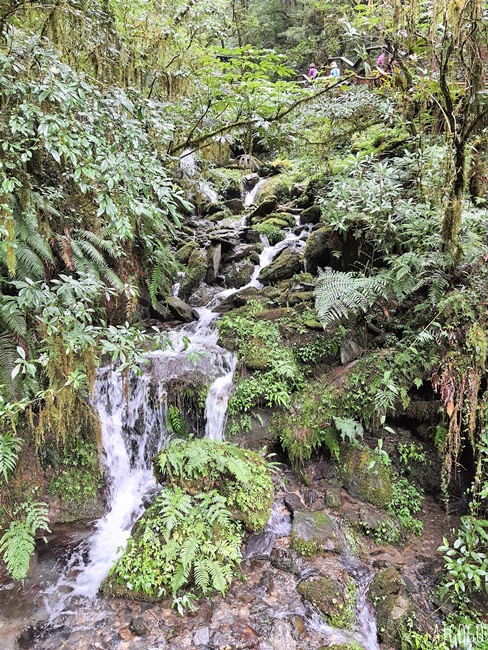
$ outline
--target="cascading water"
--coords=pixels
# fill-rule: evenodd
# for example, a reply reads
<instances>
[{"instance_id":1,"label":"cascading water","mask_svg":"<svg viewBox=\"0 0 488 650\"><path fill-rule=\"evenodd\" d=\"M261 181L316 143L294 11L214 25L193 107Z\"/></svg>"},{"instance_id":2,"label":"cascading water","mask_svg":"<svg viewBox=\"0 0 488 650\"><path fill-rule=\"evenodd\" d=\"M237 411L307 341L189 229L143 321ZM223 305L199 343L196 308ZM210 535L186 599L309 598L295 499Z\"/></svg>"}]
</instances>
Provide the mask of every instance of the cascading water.
<instances>
[{"instance_id":1,"label":"cascading water","mask_svg":"<svg viewBox=\"0 0 488 650\"><path fill-rule=\"evenodd\" d=\"M143 513L145 505L158 489L152 470L151 459L169 435L166 420L165 383L198 367L211 382L205 404L205 437L215 440L223 438L228 402L233 385L232 381L237 359L235 355L219 346L216 322L218 314L213 310L225 296L236 290L232 289L218 293L207 307L198 309L198 320L169 333L171 344L166 350L149 353L150 369L140 377L133 377L127 387L122 376L110 368L104 368L98 374L93 402L98 411L102 429L103 452L109 495L107 501L110 512L96 524L96 531L88 541L88 561L84 560L87 548L81 547L70 559L66 575L77 577L61 577L57 584L46 591L47 603L52 619L67 608L68 600L74 597L95 597L101 582L106 576L127 542L132 525ZM257 280L260 270L269 264L286 245L303 244L303 232L299 235L289 232L284 241L274 246L265 246L249 286L262 286Z\"/></svg>"}]
</instances>

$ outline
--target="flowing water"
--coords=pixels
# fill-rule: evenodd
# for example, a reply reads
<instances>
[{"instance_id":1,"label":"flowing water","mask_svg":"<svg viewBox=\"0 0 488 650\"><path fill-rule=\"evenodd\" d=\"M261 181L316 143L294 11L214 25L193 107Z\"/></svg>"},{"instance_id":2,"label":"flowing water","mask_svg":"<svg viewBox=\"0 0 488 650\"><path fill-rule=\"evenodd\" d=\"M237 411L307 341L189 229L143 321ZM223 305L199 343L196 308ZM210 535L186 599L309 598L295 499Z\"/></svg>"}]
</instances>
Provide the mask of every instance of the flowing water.
<instances>
[{"instance_id":1,"label":"flowing water","mask_svg":"<svg viewBox=\"0 0 488 650\"><path fill-rule=\"evenodd\" d=\"M93 534L79 544L65 563L59 579L48 578L43 588L43 606L38 606L40 618L48 618L51 623L77 615L86 606L86 611L93 610L98 588L126 544L132 527L158 490L152 470L151 460L170 435L167 424L167 395L169 383L191 373L201 373L210 383L205 409L205 436L214 440L223 439L228 401L232 390L236 356L218 345L217 314L214 310L223 299L236 291L231 288L217 294L205 308L198 309L198 320L170 332L171 346L162 351L150 353L148 368L141 377L132 376L127 384L122 376L109 367L99 370L92 402L99 413L102 431L103 455L107 488L107 514L97 522ZM330 628L314 613L307 614L310 629L338 643L358 639L367 650L377 650L375 622L365 598L369 575L358 567L353 567L358 574L358 633L352 635ZM263 287L258 279L261 269L270 264L285 247L303 247L309 228L287 230L286 239L272 247L263 239L265 246L248 286ZM290 521L275 510L264 533L269 541L290 534ZM246 198L247 206L253 202L261 181ZM304 608L300 605L295 610L300 613Z\"/></svg>"}]
</instances>

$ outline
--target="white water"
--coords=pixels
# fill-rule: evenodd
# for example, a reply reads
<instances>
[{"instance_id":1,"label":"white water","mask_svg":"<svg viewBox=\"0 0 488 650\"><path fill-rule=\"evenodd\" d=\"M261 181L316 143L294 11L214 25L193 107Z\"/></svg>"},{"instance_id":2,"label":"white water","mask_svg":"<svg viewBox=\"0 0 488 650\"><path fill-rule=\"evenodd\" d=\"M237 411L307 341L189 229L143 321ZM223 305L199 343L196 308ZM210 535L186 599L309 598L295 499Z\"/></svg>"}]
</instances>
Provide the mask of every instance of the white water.
<instances>
[{"instance_id":1,"label":"white water","mask_svg":"<svg viewBox=\"0 0 488 650\"><path fill-rule=\"evenodd\" d=\"M237 359L235 355L219 346L216 322L218 315L213 309L227 296L234 293L234 288L219 293L206 307L197 310L200 319L168 333L173 346L162 351L149 353L150 370L139 377L131 379L129 386L124 385L122 377L110 368L104 368L99 372L93 402L99 413L102 430L102 443L108 493L108 514L98 521L95 532L70 559L64 575L55 585L46 591L46 604L52 622L60 613L70 614L72 597L94 599L101 583L125 547L132 527L158 489L152 470L151 459L169 436L166 420L166 399L165 382L179 378L185 373L199 371L210 381L205 410L206 427L205 435L214 441L223 438L228 402L233 386L232 381ZM257 278L261 270L272 262L286 246L303 247L308 231L304 230L298 234L288 231L285 240L271 247L264 237L265 246L250 282L247 286L262 287ZM246 204L252 203L261 181L247 197ZM188 155L187 160L189 175L193 170L194 160ZM177 296L179 286L175 285L174 291Z\"/></svg>"},{"instance_id":2,"label":"white water","mask_svg":"<svg viewBox=\"0 0 488 650\"><path fill-rule=\"evenodd\" d=\"M250 192L247 193L244 199L244 205L245 207L249 207L253 205L255 199L260 189L267 181L267 179L261 179L253 188Z\"/></svg>"}]
</instances>

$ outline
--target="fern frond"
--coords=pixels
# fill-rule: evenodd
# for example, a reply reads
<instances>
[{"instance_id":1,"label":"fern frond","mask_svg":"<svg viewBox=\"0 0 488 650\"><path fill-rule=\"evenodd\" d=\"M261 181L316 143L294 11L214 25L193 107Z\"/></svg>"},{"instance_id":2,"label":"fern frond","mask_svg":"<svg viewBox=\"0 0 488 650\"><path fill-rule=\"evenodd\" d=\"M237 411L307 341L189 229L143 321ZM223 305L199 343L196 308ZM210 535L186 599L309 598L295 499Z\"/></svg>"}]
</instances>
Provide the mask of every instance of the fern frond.
<instances>
[{"instance_id":1,"label":"fern frond","mask_svg":"<svg viewBox=\"0 0 488 650\"><path fill-rule=\"evenodd\" d=\"M182 544L180 557L183 567L187 567L192 564L196 556L198 550L200 546L200 540L196 537L192 536L187 538L183 544Z\"/></svg>"},{"instance_id":2,"label":"fern frond","mask_svg":"<svg viewBox=\"0 0 488 650\"><path fill-rule=\"evenodd\" d=\"M234 457L230 457L226 459L226 466L228 470L240 483L244 484L248 484L250 480L250 472L248 467L245 462L238 458Z\"/></svg>"},{"instance_id":3,"label":"fern frond","mask_svg":"<svg viewBox=\"0 0 488 650\"><path fill-rule=\"evenodd\" d=\"M209 574L207 562L206 558L197 558L194 565L194 577L196 585L201 589L204 594L208 591L209 583Z\"/></svg>"},{"instance_id":4,"label":"fern frond","mask_svg":"<svg viewBox=\"0 0 488 650\"><path fill-rule=\"evenodd\" d=\"M22 242L20 240L17 244L16 253L17 264L16 275L19 278L29 277L33 279L42 279L43 277L45 268L43 262L37 254L29 247Z\"/></svg>"},{"instance_id":5,"label":"fern frond","mask_svg":"<svg viewBox=\"0 0 488 650\"><path fill-rule=\"evenodd\" d=\"M7 432L0 435L0 473L3 474L5 481L9 480L7 476L13 472L17 463L19 452L23 441L12 432Z\"/></svg>"},{"instance_id":6,"label":"fern frond","mask_svg":"<svg viewBox=\"0 0 488 650\"><path fill-rule=\"evenodd\" d=\"M208 566L209 573L211 577L211 582L212 588L218 591L223 595L225 594L227 587L227 581L222 570L222 566L217 562L209 560L207 564Z\"/></svg>"},{"instance_id":7,"label":"fern frond","mask_svg":"<svg viewBox=\"0 0 488 650\"><path fill-rule=\"evenodd\" d=\"M359 438L363 439L364 431L363 426L358 422L351 418L333 417L333 420L335 427L339 434L343 442L353 443Z\"/></svg>"},{"instance_id":8,"label":"fern frond","mask_svg":"<svg viewBox=\"0 0 488 650\"><path fill-rule=\"evenodd\" d=\"M20 337L27 338L28 334L27 326L23 312L18 308L17 304L6 296L2 296L0 299L0 323L6 331Z\"/></svg>"},{"instance_id":9,"label":"fern frond","mask_svg":"<svg viewBox=\"0 0 488 650\"><path fill-rule=\"evenodd\" d=\"M384 279L379 277L366 277L351 273L345 273L328 268L320 273L315 290L316 308L319 317L324 327L335 321L347 316L350 312L366 311L378 297L386 295L386 283Z\"/></svg>"},{"instance_id":10,"label":"fern frond","mask_svg":"<svg viewBox=\"0 0 488 650\"><path fill-rule=\"evenodd\" d=\"M9 527L0 540L0 554L2 555L8 571L15 580L24 580L28 572L30 560L35 548L34 537L27 528L24 522L17 520L11 522Z\"/></svg>"}]
</instances>

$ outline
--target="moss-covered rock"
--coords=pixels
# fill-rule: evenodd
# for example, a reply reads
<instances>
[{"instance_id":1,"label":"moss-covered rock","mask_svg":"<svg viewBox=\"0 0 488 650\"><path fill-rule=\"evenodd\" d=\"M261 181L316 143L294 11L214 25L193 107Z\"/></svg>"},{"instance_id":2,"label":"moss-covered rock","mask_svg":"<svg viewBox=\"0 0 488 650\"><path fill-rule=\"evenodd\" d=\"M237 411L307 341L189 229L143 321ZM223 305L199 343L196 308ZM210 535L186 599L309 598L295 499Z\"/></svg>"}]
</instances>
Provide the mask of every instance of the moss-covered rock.
<instances>
[{"instance_id":1,"label":"moss-covered rock","mask_svg":"<svg viewBox=\"0 0 488 650\"><path fill-rule=\"evenodd\" d=\"M312 556L325 551L335 552L339 554L343 552L343 543L336 526L334 522L329 516L322 512L318 511L296 511L294 515L291 539L292 548L304 556Z\"/></svg>"},{"instance_id":2,"label":"moss-covered rock","mask_svg":"<svg viewBox=\"0 0 488 650\"><path fill-rule=\"evenodd\" d=\"M187 264L190 257L192 253L198 246L197 242L190 241L192 242L188 242L178 249L175 254L175 258L180 262L184 264Z\"/></svg>"},{"instance_id":3,"label":"moss-covered rock","mask_svg":"<svg viewBox=\"0 0 488 650\"><path fill-rule=\"evenodd\" d=\"M303 210L300 214L300 224L314 224L319 223L321 216L321 211L320 207L316 205L313 205Z\"/></svg>"},{"instance_id":4,"label":"moss-covered rock","mask_svg":"<svg viewBox=\"0 0 488 650\"><path fill-rule=\"evenodd\" d=\"M353 625L355 621L355 585L351 578L344 572L340 581L327 576L313 577L301 582L297 588L298 593L307 601L314 605L320 612L326 621L334 627L344 629L350 629Z\"/></svg>"},{"instance_id":5,"label":"moss-covered rock","mask_svg":"<svg viewBox=\"0 0 488 650\"><path fill-rule=\"evenodd\" d=\"M352 495L379 507L386 507L392 499L392 486L388 469L382 465L377 455L367 447L357 448L346 447L342 449L340 456L340 475L346 489Z\"/></svg>"},{"instance_id":6,"label":"moss-covered rock","mask_svg":"<svg viewBox=\"0 0 488 650\"><path fill-rule=\"evenodd\" d=\"M197 439L186 441L176 439L156 457L154 464L155 475L159 482L166 482L167 486L176 485L191 495L216 490L226 498L227 506L235 519L242 521L246 528L254 532L262 530L269 519L273 500L273 489L268 462L259 453L248 449L242 449L233 444L205 439ZM172 462L172 458L179 458L177 466Z\"/></svg>"},{"instance_id":7,"label":"moss-covered rock","mask_svg":"<svg viewBox=\"0 0 488 650\"><path fill-rule=\"evenodd\" d=\"M250 282L255 266L252 261L245 259L240 261L233 263L227 271L224 270L226 279L228 286L236 288L241 288Z\"/></svg>"},{"instance_id":8,"label":"moss-covered rock","mask_svg":"<svg viewBox=\"0 0 488 650\"><path fill-rule=\"evenodd\" d=\"M303 267L302 255L299 252L289 247L283 250L275 259L271 264L261 270L258 280L264 284L290 278L301 271Z\"/></svg>"},{"instance_id":9,"label":"moss-covered rock","mask_svg":"<svg viewBox=\"0 0 488 650\"><path fill-rule=\"evenodd\" d=\"M322 646L317 650L364 650L364 646L355 642L351 642L353 643L335 644L328 646Z\"/></svg>"},{"instance_id":10,"label":"moss-covered rock","mask_svg":"<svg viewBox=\"0 0 488 650\"><path fill-rule=\"evenodd\" d=\"M288 227L288 222L278 217L270 217L272 218L268 218L264 221L260 222L262 226L263 225L267 225L274 226L278 228L283 229Z\"/></svg>"},{"instance_id":11,"label":"moss-covered rock","mask_svg":"<svg viewBox=\"0 0 488 650\"><path fill-rule=\"evenodd\" d=\"M207 253L202 248L196 248L191 253L187 265L187 270L181 283L179 295L184 300L186 300L205 278L207 273Z\"/></svg>"},{"instance_id":12,"label":"moss-covered rock","mask_svg":"<svg viewBox=\"0 0 488 650\"><path fill-rule=\"evenodd\" d=\"M378 635L380 641L394 648L400 648L402 631L407 623L408 619L415 615L415 608L407 593L403 579L398 570L392 566L378 572L370 585L368 593L368 600L374 605L376 612Z\"/></svg>"},{"instance_id":13,"label":"moss-covered rock","mask_svg":"<svg viewBox=\"0 0 488 650\"><path fill-rule=\"evenodd\" d=\"M307 240L304 251L304 255L307 271L313 274L317 273L318 268L330 267L337 268L337 260L334 253L342 249L342 243L338 234L329 226L325 226L312 232Z\"/></svg>"}]
</instances>

